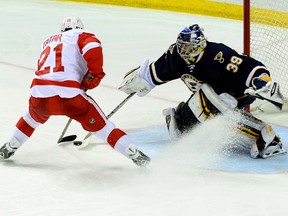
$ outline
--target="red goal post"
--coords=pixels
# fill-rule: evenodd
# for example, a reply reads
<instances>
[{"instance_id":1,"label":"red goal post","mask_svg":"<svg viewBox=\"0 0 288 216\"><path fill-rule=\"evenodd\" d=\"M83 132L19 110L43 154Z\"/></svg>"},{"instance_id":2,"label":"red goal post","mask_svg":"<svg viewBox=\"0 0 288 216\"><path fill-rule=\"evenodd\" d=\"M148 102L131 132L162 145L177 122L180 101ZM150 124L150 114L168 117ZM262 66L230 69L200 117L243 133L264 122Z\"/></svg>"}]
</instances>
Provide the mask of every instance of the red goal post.
<instances>
[{"instance_id":1,"label":"red goal post","mask_svg":"<svg viewBox=\"0 0 288 216\"><path fill-rule=\"evenodd\" d=\"M271 72L272 79L280 83L280 89L285 98L286 104L288 101L288 0L278 0L274 1L270 0L243 0L243 12L244 16L243 37L244 44L243 49L245 54L255 58L264 63ZM268 106L270 112L270 106L258 100L251 108L251 112L254 109L260 109L265 110Z\"/></svg>"}]
</instances>

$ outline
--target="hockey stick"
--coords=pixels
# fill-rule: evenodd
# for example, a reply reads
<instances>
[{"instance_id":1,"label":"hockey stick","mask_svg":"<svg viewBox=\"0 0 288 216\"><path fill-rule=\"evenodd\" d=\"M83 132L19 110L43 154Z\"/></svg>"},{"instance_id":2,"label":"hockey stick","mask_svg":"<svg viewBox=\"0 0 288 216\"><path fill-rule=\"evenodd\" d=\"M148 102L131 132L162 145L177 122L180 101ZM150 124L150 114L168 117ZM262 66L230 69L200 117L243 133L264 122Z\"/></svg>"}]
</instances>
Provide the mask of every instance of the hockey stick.
<instances>
[{"instance_id":1,"label":"hockey stick","mask_svg":"<svg viewBox=\"0 0 288 216\"><path fill-rule=\"evenodd\" d=\"M63 137L66 132L68 128L71 123L72 119L70 118L67 123L59 138L57 143L59 144L65 142L72 142L73 140L75 145L79 145L78 146L82 145L82 141L78 141L74 141L77 138L77 135L71 135L64 137ZM136 93L132 93L129 95L107 116L107 120L108 119L120 108ZM125 74L125 77L135 71L141 67L139 66L131 70ZM88 139L91 135L88 135L91 133L88 133L84 138L84 140L83 141ZM89 144L88 142L87 146Z\"/></svg>"},{"instance_id":2,"label":"hockey stick","mask_svg":"<svg viewBox=\"0 0 288 216\"><path fill-rule=\"evenodd\" d=\"M77 135L72 135L64 137L65 134L72 121L72 117L71 119L70 117L64 128L57 142L58 144L61 143L66 142L70 142L74 141L77 137ZM86 93L86 90L85 91Z\"/></svg>"},{"instance_id":3,"label":"hockey stick","mask_svg":"<svg viewBox=\"0 0 288 216\"><path fill-rule=\"evenodd\" d=\"M90 132L84 137L83 141L74 141L74 145L78 146L78 150L79 149L83 148L89 145L91 139L93 134ZM136 92L134 92L130 94L116 107L116 108L107 115L107 119L108 119L116 113L133 95L135 95Z\"/></svg>"},{"instance_id":4,"label":"hockey stick","mask_svg":"<svg viewBox=\"0 0 288 216\"><path fill-rule=\"evenodd\" d=\"M71 119L70 117L64 128L59 138L57 143L67 142L74 141L77 137L76 135L72 135L64 137L64 135L66 132L68 128L72 121L72 117Z\"/></svg>"},{"instance_id":5,"label":"hockey stick","mask_svg":"<svg viewBox=\"0 0 288 216\"><path fill-rule=\"evenodd\" d=\"M71 135L63 137L66 131L72 120L71 118L70 118L67 123L58 141L58 144L65 142L72 142L73 140L73 144L79 146L79 148L84 147L88 145L90 141L91 136L92 138L92 133L90 132L84 137L83 141L78 141L74 141L76 139L77 135ZM107 119L108 119L112 116L128 101L136 92L129 94L122 102L107 115Z\"/></svg>"}]
</instances>

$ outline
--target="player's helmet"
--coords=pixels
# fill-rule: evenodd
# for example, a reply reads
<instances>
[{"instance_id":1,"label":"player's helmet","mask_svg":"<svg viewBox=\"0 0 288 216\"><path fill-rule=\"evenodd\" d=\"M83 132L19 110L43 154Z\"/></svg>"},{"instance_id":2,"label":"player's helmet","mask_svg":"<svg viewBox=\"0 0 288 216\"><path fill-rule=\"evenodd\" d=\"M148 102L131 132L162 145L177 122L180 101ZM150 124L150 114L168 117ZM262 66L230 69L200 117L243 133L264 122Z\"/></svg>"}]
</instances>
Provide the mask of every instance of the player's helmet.
<instances>
[{"instance_id":1,"label":"player's helmet","mask_svg":"<svg viewBox=\"0 0 288 216\"><path fill-rule=\"evenodd\" d=\"M203 32L203 28L202 30L197 23L188 27L185 27L180 33L177 38L176 42L177 50L181 57L185 60L192 60L204 50L207 45L207 42Z\"/></svg>"},{"instance_id":2,"label":"player's helmet","mask_svg":"<svg viewBox=\"0 0 288 216\"><path fill-rule=\"evenodd\" d=\"M75 16L73 17L67 17L63 19L61 26L61 32L63 32L73 29L84 29L84 26L82 22L79 17Z\"/></svg>"}]
</instances>

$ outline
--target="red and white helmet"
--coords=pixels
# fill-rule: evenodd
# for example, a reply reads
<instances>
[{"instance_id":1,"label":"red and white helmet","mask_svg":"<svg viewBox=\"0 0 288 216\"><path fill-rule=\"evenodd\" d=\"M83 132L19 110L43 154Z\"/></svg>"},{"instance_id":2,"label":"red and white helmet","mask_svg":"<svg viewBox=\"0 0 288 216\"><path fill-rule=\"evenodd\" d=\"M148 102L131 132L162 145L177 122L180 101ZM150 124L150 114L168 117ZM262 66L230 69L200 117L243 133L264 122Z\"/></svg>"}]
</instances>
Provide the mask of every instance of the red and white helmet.
<instances>
[{"instance_id":1,"label":"red and white helmet","mask_svg":"<svg viewBox=\"0 0 288 216\"><path fill-rule=\"evenodd\" d=\"M71 17L67 17L63 19L61 26L61 32L63 32L73 29L84 29L84 26L82 22L79 17L75 16Z\"/></svg>"}]
</instances>

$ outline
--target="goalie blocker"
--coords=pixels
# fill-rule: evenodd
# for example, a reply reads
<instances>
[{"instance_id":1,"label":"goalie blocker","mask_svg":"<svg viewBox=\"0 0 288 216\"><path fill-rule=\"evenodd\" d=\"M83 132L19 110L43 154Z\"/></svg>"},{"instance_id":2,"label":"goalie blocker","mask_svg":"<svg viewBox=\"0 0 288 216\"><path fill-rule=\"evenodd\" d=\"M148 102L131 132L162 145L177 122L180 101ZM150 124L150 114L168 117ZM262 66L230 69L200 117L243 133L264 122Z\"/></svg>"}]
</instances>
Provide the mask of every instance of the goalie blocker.
<instances>
[{"instance_id":1,"label":"goalie blocker","mask_svg":"<svg viewBox=\"0 0 288 216\"><path fill-rule=\"evenodd\" d=\"M170 108L163 110L163 113L166 117L166 122L171 139L176 139L193 128L198 124L203 122L220 114L224 114L228 112L236 112L241 115L242 119L237 125L237 130L239 137L239 144L250 150L250 156L253 158L265 158L286 153L278 136L276 135L271 126L254 117L248 112L237 109L237 100L232 96L226 93L222 93L221 95L217 95L213 89L207 84L203 84L196 93L191 96L186 103L182 102L176 108Z\"/></svg>"}]
</instances>

